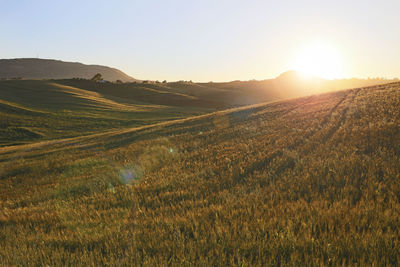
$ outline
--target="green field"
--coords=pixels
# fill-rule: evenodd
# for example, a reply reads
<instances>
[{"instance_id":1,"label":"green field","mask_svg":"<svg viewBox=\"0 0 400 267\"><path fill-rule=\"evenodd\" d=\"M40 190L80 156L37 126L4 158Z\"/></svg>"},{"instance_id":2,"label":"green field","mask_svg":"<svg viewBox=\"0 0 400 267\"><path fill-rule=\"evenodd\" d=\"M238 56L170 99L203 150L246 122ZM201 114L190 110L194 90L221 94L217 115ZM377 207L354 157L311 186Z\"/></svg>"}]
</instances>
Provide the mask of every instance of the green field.
<instances>
[{"instance_id":1,"label":"green field","mask_svg":"<svg viewBox=\"0 0 400 267\"><path fill-rule=\"evenodd\" d=\"M11 86L22 93L8 95L2 90L1 123L27 130L24 144L0 147L0 261L3 265L34 266L97 266L101 265L122 266L230 266L286 265L291 266L397 266L400 262L400 82L249 106L206 114L206 110L219 109L218 105L194 99L189 109L178 100L186 95L171 95L176 101L173 107L161 103L162 97L150 107L123 95L125 84L108 96L97 90L78 91L86 81L51 82L45 81L20 81L12 85L3 80L0 88ZM51 99L63 98L61 102L42 103L42 99L23 98L24 82L39 90L45 82L51 88ZM3 144L9 143L14 133L2 132ZM160 113L156 119L141 121L135 114L151 117ZM137 85L137 91L160 94L158 87L149 92ZM196 113L200 116L187 117Z\"/></svg>"}]
</instances>

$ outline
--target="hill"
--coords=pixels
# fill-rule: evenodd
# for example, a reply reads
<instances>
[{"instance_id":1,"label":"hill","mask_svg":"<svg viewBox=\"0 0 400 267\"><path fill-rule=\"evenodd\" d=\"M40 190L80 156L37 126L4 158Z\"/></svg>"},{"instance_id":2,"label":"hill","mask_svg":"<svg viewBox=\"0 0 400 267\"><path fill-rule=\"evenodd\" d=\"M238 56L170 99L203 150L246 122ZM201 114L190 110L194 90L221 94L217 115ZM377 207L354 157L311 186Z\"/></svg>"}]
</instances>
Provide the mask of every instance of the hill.
<instances>
[{"instance_id":1,"label":"hill","mask_svg":"<svg viewBox=\"0 0 400 267\"><path fill-rule=\"evenodd\" d=\"M97 73L101 73L105 80L113 82L119 80L126 83L130 83L130 85L125 85L125 88L146 88L147 91L152 90L181 94L200 99L205 102L214 102L214 106L221 108L232 107L303 96L324 92L328 92L351 88L370 86L394 82L394 80L378 79L350 79L326 80L315 77L306 78L294 71L288 71L273 79L244 81L198 83L181 81L176 82L162 83L151 81L141 82L129 76L117 69L104 66L94 65L87 65L80 63L65 62L57 60L39 59L30 58L32 59L0 59L0 78L7 79L19 78L28 79L46 79L65 80L64 83L73 84L83 84L88 85L88 83L77 80L73 81L66 81L73 78L90 79ZM113 93L111 86L106 87L112 91L105 92L108 94ZM114 94L121 95L120 91ZM126 89L122 95L126 95Z\"/></svg>"},{"instance_id":2,"label":"hill","mask_svg":"<svg viewBox=\"0 0 400 267\"><path fill-rule=\"evenodd\" d=\"M124 82L131 82L137 80L117 69L98 65L86 65L81 63L71 62L66 62L58 60L29 58L19 58L17 59L0 59L0 78L16 78L20 77L26 79L63 79L78 78L91 79L96 73L101 73L105 80L112 81L120 80Z\"/></svg>"},{"instance_id":3,"label":"hill","mask_svg":"<svg viewBox=\"0 0 400 267\"><path fill-rule=\"evenodd\" d=\"M257 266L261 265L330 266L398 265L400 260L400 112L400 82L372 87L359 88L289 100L265 103L145 126L101 132L87 136L49 141L0 148L0 262L6 265L136 265Z\"/></svg>"},{"instance_id":4,"label":"hill","mask_svg":"<svg viewBox=\"0 0 400 267\"><path fill-rule=\"evenodd\" d=\"M0 146L33 142L58 138L74 137L106 130L147 125L167 120L182 118L234 107L301 96L361 84L387 83L389 80L351 80L347 82L343 80L331 81L315 78L305 78L295 72L286 72L275 79L259 81L220 83L208 83L178 82L158 83L154 82L138 83L99 83L84 79L40 80L0 80Z\"/></svg>"},{"instance_id":5,"label":"hill","mask_svg":"<svg viewBox=\"0 0 400 267\"><path fill-rule=\"evenodd\" d=\"M223 104L201 99L184 94L171 92L158 88L144 87L139 83L124 84L104 83L98 83L88 80L5 80L0 82L0 146L34 142L59 138L73 137L95 133L101 131L152 124L163 121L177 119L195 115L203 114L217 110L217 106L224 107Z\"/></svg>"},{"instance_id":6,"label":"hill","mask_svg":"<svg viewBox=\"0 0 400 267\"><path fill-rule=\"evenodd\" d=\"M375 79L344 79L328 80L315 77L307 77L295 71L288 71L281 74L277 77L273 79L268 79L259 81L255 80L247 81L237 81L217 83L201 83L198 85L205 87L228 91L226 96L234 106L245 105L265 102L304 96L326 92L331 92L346 89L370 86L399 81L397 80L389 80L377 78Z\"/></svg>"},{"instance_id":7,"label":"hill","mask_svg":"<svg viewBox=\"0 0 400 267\"><path fill-rule=\"evenodd\" d=\"M379 79L347 79L327 80L316 77L305 77L299 73L294 71L289 71L284 73L273 79L261 80L222 82L218 82L198 83L181 81L177 82L161 83L150 82L141 86L157 88L171 92L180 93L198 98L203 100L218 102L220 107L234 107L272 101L317 94L324 92L331 92L346 89L363 87L396 82L396 80Z\"/></svg>"}]
</instances>

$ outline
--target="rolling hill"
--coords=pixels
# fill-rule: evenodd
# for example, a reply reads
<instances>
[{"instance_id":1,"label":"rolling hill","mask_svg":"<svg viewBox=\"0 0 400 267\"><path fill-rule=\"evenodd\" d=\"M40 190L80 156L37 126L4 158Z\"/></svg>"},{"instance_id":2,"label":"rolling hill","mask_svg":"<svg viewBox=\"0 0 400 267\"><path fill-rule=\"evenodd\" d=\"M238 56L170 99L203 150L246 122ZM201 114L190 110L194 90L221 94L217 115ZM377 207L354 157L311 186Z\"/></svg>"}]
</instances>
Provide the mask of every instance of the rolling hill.
<instances>
[{"instance_id":1,"label":"rolling hill","mask_svg":"<svg viewBox=\"0 0 400 267\"><path fill-rule=\"evenodd\" d=\"M177 93L160 88L145 87L138 83L122 84L104 83L98 83L88 80L5 80L0 82L0 146L34 142L59 138L74 137L114 129L146 125L167 120L177 119L212 112L225 105L221 103L204 100L188 95Z\"/></svg>"},{"instance_id":2,"label":"rolling hill","mask_svg":"<svg viewBox=\"0 0 400 267\"><path fill-rule=\"evenodd\" d=\"M0 257L0 262L6 265L92 265L128 266L135 265L258 266L262 265L327 266L387 266L400 264L400 83L387 84L259 104L132 128L121 128L78 137L44 141L0 148Z\"/></svg>"},{"instance_id":3,"label":"rolling hill","mask_svg":"<svg viewBox=\"0 0 400 267\"><path fill-rule=\"evenodd\" d=\"M87 65L80 63L65 62L57 60L41 59L30 58L26 59L0 59L0 79L11 79L15 78L30 79L43 79L62 80L70 85L85 85L85 89L91 90L92 85L86 81L80 81L76 79L72 81L66 81L74 78L87 79L91 79L95 74L100 73L105 80L113 82L119 80L130 85L123 85L125 91L122 94L120 89L114 92L114 87L109 84L102 90L109 89L106 93L127 96L127 87L132 88L132 92L128 93L130 99L135 89L139 87L148 91L150 90L181 94L200 99L204 102L214 102L214 106L221 108L232 107L303 96L324 92L383 84L396 81L395 80L377 79L349 79L327 80L314 77L305 78L297 72L293 71L288 71L283 73L274 79L243 81L198 83L181 81L176 82L162 83L151 81L147 81L143 82L135 79L116 69L104 66L94 65ZM150 98L146 97L146 101Z\"/></svg>"},{"instance_id":4,"label":"rolling hill","mask_svg":"<svg viewBox=\"0 0 400 267\"><path fill-rule=\"evenodd\" d=\"M281 74L277 77L273 79L244 81L238 81L215 83L199 83L200 86L214 89L215 90L224 90L226 99L229 99L230 103L237 106L291 98L340 90L354 88L370 86L399 81L398 80L376 79L344 79L328 80L315 77L304 77L301 73L294 71L288 71Z\"/></svg>"},{"instance_id":5,"label":"rolling hill","mask_svg":"<svg viewBox=\"0 0 400 267\"><path fill-rule=\"evenodd\" d=\"M66 62L58 60L30 58L19 58L17 59L0 59L0 78L13 78L36 79L65 79L78 78L91 79L96 73L101 73L105 80L112 81L120 80L124 82L132 82L137 80L117 69L98 65L86 65L81 63L71 62Z\"/></svg>"},{"instance_id":6,"label":"rolling hill","mask_svg":"<svg viewBox=\"0 0 400 267\"><path fill-rule=\"evenodd\" d=\"M167 120L183 118L229 108L314 94L314 93L373 84L388 83L390 80L336 80L332 81L315 78L305 78L293 71L289 71L274 79L259 81L216 83L173 82L163 83L152 82L100 83L85 79L17 80L9 79L0 81L0 146L33 142L58 138L74 137L89 134L100 131L147 125ZM57 61L50 61L58 63L63 64ZM47 72L45 68L41 71Z\"/></svg>"}]
</instances>

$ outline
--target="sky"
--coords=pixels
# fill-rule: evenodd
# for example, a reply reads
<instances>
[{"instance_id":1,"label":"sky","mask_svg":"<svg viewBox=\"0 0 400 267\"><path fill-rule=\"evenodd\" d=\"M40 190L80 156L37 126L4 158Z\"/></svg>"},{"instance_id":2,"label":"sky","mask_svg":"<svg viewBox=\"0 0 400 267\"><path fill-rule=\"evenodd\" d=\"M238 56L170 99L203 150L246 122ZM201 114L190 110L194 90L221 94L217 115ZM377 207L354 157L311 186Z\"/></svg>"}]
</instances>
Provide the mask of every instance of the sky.
<instances>
[{"instance_id":1,"label":"sky","mask_svg":"<svg viewBox=\"0 0 400 267\"><path fill-rule=\"evenodd\" d=\"M73 0L0 0L0 58L45 58L110 66L117 68L138 79L159 80L228 81L272 78L287 70L299 68L310 69L310 61L317 59L326 63L313 67L313 71L324 68L328 78L335 78L400 77L400 0L365 0L305 1L209 0L115 0L111 1ZM319 54L312 55L316 43L322 48ZM328 70L329 66L335 66L336 70ZM328 51L326 59L323 51Z\"/></svg>"}]
</instances>

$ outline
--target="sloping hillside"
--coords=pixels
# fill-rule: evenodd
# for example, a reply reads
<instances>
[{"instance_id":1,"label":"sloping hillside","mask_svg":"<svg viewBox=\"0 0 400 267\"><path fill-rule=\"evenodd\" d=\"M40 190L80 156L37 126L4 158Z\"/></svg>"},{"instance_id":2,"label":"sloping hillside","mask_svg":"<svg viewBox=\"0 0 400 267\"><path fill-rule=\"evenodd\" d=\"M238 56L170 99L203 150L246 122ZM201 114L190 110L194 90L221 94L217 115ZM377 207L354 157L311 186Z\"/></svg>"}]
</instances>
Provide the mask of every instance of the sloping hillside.
<instances>
[{"instance_id":1,"label":"sloping hillside","mask_svg":"<svg viewBox=\"0 0 400 267\"><path fill-rule=\"evenodd\" d=\"M335 91L345 89L376 85L388 83L395 80L375 79L350 79L326 80L315 77L306 78L294 71L286 71L274 79L261 80L222 82L217 83L211 82L207 83L177 82L162 83L149 81L143 83L129 76L117 69L104 66L92 65L87 65L79 63L65 62L57 60L33 59L0 59L0 78L47 79L64 79L63 83L73 86L83 86L87 89L94 90L101 89L102 93L131 98L135 92L140 91L136 98L143 98L147 101L153 97L156 101L167 102L171 99L167 96L164 101L165 93L181 94L199 99L205 103L209 101L212 106L220 108L233 107L310 95L317 93ZM105 80L113 82L119 80L128 84L122 85L116 90L115 85L109 84L96 89L90 81L71 79L76 78L90 79L97 73L101 73ZM163 92L162 97L148 94L152 91ZM191 106L191 101L187 102Z\"/></svg>"},{"instance_id":2,"label":"sloping hillside","mask_svg":"<svg viewBox=\"0 0 400 267\"><path fill-rule=\"evenodd\" d=\"M189 95L205 101L211 101L219 104L220 107L234 107L278 100L287 99L315 94L325 92L330 92L347 89L370 86L395 82L395 80L377 79L349 79L327 80L316 77L307 77L295 71L289 71L284 73L273 79L261 80L222 82L199 83L179 81L181 82L158 83L138 84L136 86L159 89L166 91Z\"/></svg>"},{"instance_id":3,"label":"sloping hillside","mask_svg":"<svg viewBox=\"0 0 400 267\"><path fill-rule=\"evenodd\" d=\"M218 89L229 93L225 94L227 99L234 105L245 105L291 98L317 94L323 92L329 92L347 89L370 86L394 82L397 80L373 79L344 79L328 80L315 77L307 77L295 71L288 71L283 73L274 79L243 81L238 81L215 83L200 83L199 85L203 87Z\"/></svg>"},{"instance_id":4,"label":"sloping hillside","mask_svg":"<svg viewBox=\"0 0 400 267\"><path fill-rule=\"evenodd\" d=\"M18 59L0 59L0 78L13 78L36 79L65 79L78 78L91 79L96 73L101 73L105 80L112 81L120 80L124 82L131 82L136 80L121 71L117 69L98 65L86 65L81 63L71 62L66 62L58 60L29 58L20 58Z\"/></svg>"},{"instance_id":5,"label":"sloping hillside","mask_svg":"<svg viewBox=\"0 0 400 267\"><path fill-rule=\"evenodd\" d=\"M216 111L216 107L211 101L203 101L191 96L177 93L136 86L141 84L102 84L87 80L78 81L74 80L8 80L0 82L0 146L44 140L78 136L107 130L153 124L161 121L181 118Z\"/></svg>"},{"instance_id":6,"label":"sloping hillside","mask_svg":"<svg viewBox=\"0 0 400 267\"><path fill-rule=\"evenodd\" d=\"M176 121L75 138L0 148L0 262L8 265L30 263L34 265L136 265L257 266L261 265L330 266L398 265L400 261L400 83L395 83L367 88L361 88L229 110Z\"/></svg>"}]
</instances>

